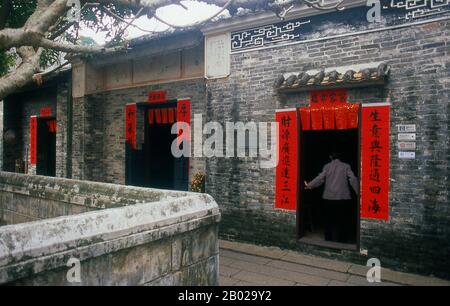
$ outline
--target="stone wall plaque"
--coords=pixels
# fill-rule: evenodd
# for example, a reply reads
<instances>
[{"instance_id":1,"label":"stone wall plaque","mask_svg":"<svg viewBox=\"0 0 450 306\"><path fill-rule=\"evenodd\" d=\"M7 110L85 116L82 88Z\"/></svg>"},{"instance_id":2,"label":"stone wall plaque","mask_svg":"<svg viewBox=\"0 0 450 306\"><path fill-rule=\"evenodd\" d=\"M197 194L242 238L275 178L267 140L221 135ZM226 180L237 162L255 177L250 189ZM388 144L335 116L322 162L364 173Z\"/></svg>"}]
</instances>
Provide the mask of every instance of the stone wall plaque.
<instances>
[{"instance_id":1,"label":"stone wall plaque","mask_svg":"<svg viewBox=\"0 0 450 306\"><path fill-rule=\"evenodd\" d=\"M210 79L227 77L230 73L230 33L227 33L214 36L206 37L205 42L205 64L206 70L205 72L206 78Z\"/></svg>"}]
</instances>

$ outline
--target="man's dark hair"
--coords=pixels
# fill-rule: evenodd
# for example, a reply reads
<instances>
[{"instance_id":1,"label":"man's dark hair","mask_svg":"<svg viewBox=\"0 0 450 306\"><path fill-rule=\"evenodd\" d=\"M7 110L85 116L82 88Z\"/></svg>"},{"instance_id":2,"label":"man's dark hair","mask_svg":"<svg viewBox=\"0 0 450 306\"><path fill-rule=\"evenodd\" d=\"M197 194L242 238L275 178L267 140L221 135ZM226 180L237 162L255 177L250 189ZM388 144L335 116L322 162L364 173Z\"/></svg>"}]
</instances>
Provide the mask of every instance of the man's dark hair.
<instances>
[{"instance_id":1,"label":"man's dark hair","mask_svg":"<svg viewBox=\"0 0 450 306\"><path fill-rule=\"evenodd\" d=\"M334 151L330 153L330 157L332 160L339 159L341 158L342 154L340 152Z\"/></svg>"}]
</instances>

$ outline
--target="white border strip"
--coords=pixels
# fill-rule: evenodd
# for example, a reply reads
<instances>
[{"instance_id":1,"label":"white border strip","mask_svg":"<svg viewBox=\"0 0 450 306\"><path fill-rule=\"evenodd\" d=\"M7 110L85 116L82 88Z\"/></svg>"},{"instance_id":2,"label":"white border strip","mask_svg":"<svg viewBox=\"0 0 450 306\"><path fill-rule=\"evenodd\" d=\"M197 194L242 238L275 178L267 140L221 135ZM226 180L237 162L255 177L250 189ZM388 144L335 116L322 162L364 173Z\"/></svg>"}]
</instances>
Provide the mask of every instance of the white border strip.
<instances>
[{"instance_id":1,"label":"white border strip","mask_svg":"<svg viewBox=\"0 0 450 306\"><path fill-rule=\"evenodd\" d=\"M276 113L281 112L288 112L297 111L297 108L289 108L285 109L278 109L275 111Z\"/></svg>"},{"instance_id":2,"label":"white border strip","mask_svg":"<svg viewBox=\"0 0 450 306\"><path fill-rule=\"evenodd\" d=\"M445 17L420 21L413 23L387 27L375 29L349 33L326 37L306 40L289 43L269 46L243 50L237 51L231 51L230 53L231 55L249 52L262 50L288 46L306 43L326 40L358 35L371 33L398 29L420 25L434 22L447 20L450 19L450 16ZM246 30L241 30L244 31ZM240 31L235 31L238 32ZM231 45L231 40L230 43Z\"/></svg>"},{"instance_id":3,"label":"white border strip","mask_svg":"<svg viewBox=\"0 0 450 306\"><path fill-rule=\"evenodd\" d=\"M386 103L368 103L362 104L362 107L374 107L384 106L388 106L392 105L388 102L384 102Z\"/></svg>"}]
</instances>

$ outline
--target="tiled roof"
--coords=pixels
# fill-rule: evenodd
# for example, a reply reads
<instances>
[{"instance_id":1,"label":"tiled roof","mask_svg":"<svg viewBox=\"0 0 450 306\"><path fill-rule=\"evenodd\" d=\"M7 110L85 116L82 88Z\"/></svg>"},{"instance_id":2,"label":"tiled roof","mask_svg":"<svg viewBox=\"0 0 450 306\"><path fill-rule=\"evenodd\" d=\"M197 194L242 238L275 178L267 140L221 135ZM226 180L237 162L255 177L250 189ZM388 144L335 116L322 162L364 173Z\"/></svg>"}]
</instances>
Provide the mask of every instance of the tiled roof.
<instances>
[{"instance_id":1,"label":"tiled roof","mask_svg":"<svg viewBox=\"0 0 450 306\"><path fill-rule=\"evenodd\" d=\"M274 81L274 87L277 91L282 92L303 91L317 89L359 87L363 86L378 85L385 83L390 73L390 66L385 63L381 63L372 66L368 66L358 69L350 67L342 67L334 69L322 69L318 71L309 71L286 75L281 75Z\"/></svg>"}]
</instances>

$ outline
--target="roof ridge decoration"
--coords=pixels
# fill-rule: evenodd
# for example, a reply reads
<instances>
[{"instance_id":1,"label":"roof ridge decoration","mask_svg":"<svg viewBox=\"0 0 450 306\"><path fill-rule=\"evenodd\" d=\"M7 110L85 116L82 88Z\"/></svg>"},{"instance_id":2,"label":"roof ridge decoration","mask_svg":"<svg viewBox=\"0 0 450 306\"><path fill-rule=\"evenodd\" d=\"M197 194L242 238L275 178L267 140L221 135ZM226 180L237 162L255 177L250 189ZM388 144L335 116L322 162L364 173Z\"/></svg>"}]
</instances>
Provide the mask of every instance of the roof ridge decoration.
<instances>
[{"instance_id":1,"label":"roof ridge decoration","mask_svg":"<svg viewBox=\"0 0 450 306\"><path fill-rule=\"evenodd\" d=\"M290 74L289 76L281 75L277 77L274 83L274 89L280 93L297 92L321 89L363 87L377 85L383 85L386 83L391 71L391 66L386 63L378 63L380 64L362 65L360 69L349 67L339 67L326 70L327 69L322 69L316 73L313 71L303 71L297 74L297 73Z\"/></svg>"}]
</instances>

